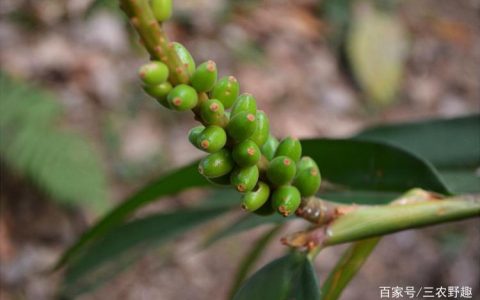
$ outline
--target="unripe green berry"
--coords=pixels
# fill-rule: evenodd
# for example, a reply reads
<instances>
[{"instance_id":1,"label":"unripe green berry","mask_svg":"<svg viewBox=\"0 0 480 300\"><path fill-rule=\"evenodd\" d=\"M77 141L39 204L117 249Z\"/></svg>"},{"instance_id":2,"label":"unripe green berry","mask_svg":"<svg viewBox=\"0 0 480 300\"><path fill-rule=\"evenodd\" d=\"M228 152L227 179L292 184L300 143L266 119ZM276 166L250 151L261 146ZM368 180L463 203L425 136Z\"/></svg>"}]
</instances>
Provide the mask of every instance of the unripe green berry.
<instances>
[{"instance_id":1,"label":"unripe green berry","mask_svg":"<svg viewBox=\"0 0 480 300\"><path fill-rule=\"evenodd\" d=\"M201 104L200 109L200 115L202 119L206 124L217 125L222 125L226 122L224 120L225 116L223 103L216 99L209 99Z\"/></svg>"},{"instance_id":2,"label":"unripe green berry","mask_svg":"<svg viewBox=\"0 0 480 300\"><path fill-rule=\"evenodd\" d=\"M302 151L301 145L298 139L290 137L286 137L288 138L283 139L278 146L275 152L275 156L285 156L289 157L296 162L300 159Z\"/></svg>"},{"instance_id":3,"label":"unripe green berry","mask_svg":"<svg viewBox=\"0 0 480 300\"><path fill-rule=\"evenodd\" d=\"M277 186L283 185L289 183L294 177L296 172L296 168L295 163L292 159L286 156L278 156L273 159L269 164L267 170L267 177L271 183Z\"/></svg>"},{"instance_id":4,"label":"unripe green berry","mask_svg":"<svg viewBox=\"0 0 480 300\"><path fill-rule=\"evenodd\" d=\"M319 169L316 163L311 157L305 156L298 161L296 165L297 167L297 174L298 174L304 170L306 170L312 167L314 167L318 170Z\"/></svg>"},{"instance_id":5,"label":"unripe green berry","mask_svg":"<svg viewBox=\"0 0 480 300\"><path fill-rule=\"evenodd\" d=\"M167 98L169 105L174 109L180 111L190 110L196 106L198 101L198 97L196 91L191 86L184 84L180 84L173 88L168 95Z\"/></svg>"},{"instance_id":6,"label":"unripe green berry","mask_svg":"<svg viewBox=\"0 0 480 300\"><path fill-rule=\"evenodd\" d=\"M189 131L188 136L188 138L191 144L198 148L199 147L198 138L202 132L205 128L205 127L201 125L199 126L194 127Z\"/></svg>"},{"instance_id":7,"label":"unripe green berry","mask_svg":"<svg viewBox=\"0 0 480 300\"><path fill-rule=\"evenodd\" d=\"M167 20L171 17L172 13L172 0L151 0L151 7L153 14L157 21L162 22Z\"/></svg>"},{"instance_id":8,"label":"unripe green berry","mask_svg":"<svg viewBox=\"0 0 480 300\"><path fill-rule=\"evenodd\" d=\"M310 168L302 170L301 172L297 173L292 184L298 189L302 197L308 197L314 195L318 190L320 186L321 182L321 177L318 168L314 167L310 167Z\"/></svg>"},{"instance_id":9,"label":"unripe green berry","mask_svg":"<svg viewBox=\"0 0 480 300\"><path fill-rule=\"evenodd\" d=\"M163 63L159 61L152 61L140 67L138 72L139 76L143 82L147 85L153 86L158 85L165 82L168 78L169 74L169 70L167 66Z\"/></svg>"},{"instance_id":10,"label":"unripe green berry","mask_svg":"<svg viewBox=\"0 0 480 300\"><path fill-rule=\"evenodd\" d=\"M223 149L207 156L200 161L198 169L199 173L208 178L215 178L220 177L229 173L234 167L234 162L229 151L227 149Z\"/></svg>"},{"instance_id":11,"label":"unripe green berry","mask_svg":"<svg viewBox=\"0 0 480 300\"><path fill-rule=\"evenodd\" d=\"M220 101L224 104L225 110L231 107L239 94L239 84L235 77L231 76L227 76L229 77L224 77L219 80L215 85L211 94L212 98L218 99Z\"/></svg>"},{"instance_id":12,"label":"unripe green berry","mask_svg":"<svg viewBox=\"0 0 480 300\"><path fill-rule=\"evenodd\" d=\"M235 117L238 113L243 112L247 112L253 115L256 115L257 109L256 100L251 94L245 93L241 95L235 100L235 101L231 110L231 118Z\"/></svg>"},{"instance_id":13,"label":"unripe green berry","mask_svg":"<svg viewBox=\"0 0 480 300\"><path fill-rule=\"evenodd\" d=\"M217 152L225 146L227 139L226 133L224 129L218 126L212 125L207 127L197 136L197 141L199 149L211 153Z\"/></svg>"},{"instance_id":14,"label":"unripe green berry","mask_svg":"<svg viewBox=\"0 0 480 300\"><path fill-rule=\"evenodd\" d=\"M161 105L167 108L171 108L170 105L167 100L167 96L172 89L172 84L171 86L170 82L166 81L158 85L152 86L148 85L142 86L146 93L155 98Z\"/></svg>"},{"instance_id":15,"label":"unripe green berry","mask_svg":"<svg viewBox=\"0 0 480 300\"><path fill-rule=\"evenodd\" d=\"M256 128L256 120L255 115L251 114L247 112L242 112L232 117L227 126L227 132L230 137L237 142L240 142L250 137L254 132Z\"/></svg>"},{"instance_id":16,"label":"unripe green berry","mask_svg":"<svg viewBox=\"0 0 480 300\"><path fill-rule=\"evenodd\" d=\"M251 212L256 211L259 209L268 201L270 193L270 189L268 185L262 182L258 182L255 188L251 191L246 193L242 198L242 207L246 210Z\"/></svg>"},{"instance_id":17,"label":"unripe green berry","mask_svg":"<svg viewBox=\"0 0 480 300\"><path fill-rule=\"evenodd\" d=\"M217 80L217 68L215 62L210 60L201 64L200 64L196 70L193 74L190 81L192 86L199 92L207 92L211 90L214 86Z\"/></svg>"},{"instance_id":18,"label":"unripe green berry","mask_svg":"<svg viewBox=\"0 0 480 300\"><path fill-rule=\"evenodd\" d=\"M249 139L247 139L242 142L234 146L232 152L232 156L234 160L239 166L244 167L256 165L259 160L261 156L260 150L256 143Z\"/></svg>"},{"instance_id":19,"label":"unripe green berry","mask_svg":"<svg viewBox=\"0 0 480 300\"><path fill-rule=\"evenodd\" d=\"M264 145L268 138L270 130L270 126L268 117L266 115L263 111L257 111L256 117L257 121L257 126L255 131L253 134L250 138L252 140L260 147Z\"/></svg>"},{"instance_id":20,"label":"unripe green berry","mask_svg":"<svg viewBox=\"0 0 480 300\"><path fill-rule=\"evenodd\" d=\"M295 212L300 205L301 199L300 193L296 187L288 185L284 185L276 189L272 194L272 205L274 209L282 215L286 217Z\"/></svg>"},{"instance_id":21,"label":"unripe green berry","mask_svg":"<svg viewBox=\"0 0 480 300\"><path fill-rule=\"evenodd\" d=\"M275 152L278 146L279 142L273 135L269 134L269 135L266 141L261 148L262 153L268 160L272 160L274 158Z\"/></svg>"},{"instance_id":22,"label":"unripe green berry","mask_svg":"<svg viewBox=\"0 0 480 300\"><path fill-rule=\"evenodd\" d=\"M259 175L259 171L257 165L246 167L239 167L235 168L231 175L231 184L240 192L246 192L250 191L254 188L258 181Z\"/></svg>"},{"instance_id":23,"label":"unripe green berry","mask_svg":"<svg viewBox=\"0 0 480 300\"><path fill-rule=\"evenodd\" d=\"M172 44L173 48L180 60L183 65L187 67L188 76L190 77L195 71L196 66L193 58L189 51L181 44L177 42L173 42Z\"/></svg>"}]
</instances>

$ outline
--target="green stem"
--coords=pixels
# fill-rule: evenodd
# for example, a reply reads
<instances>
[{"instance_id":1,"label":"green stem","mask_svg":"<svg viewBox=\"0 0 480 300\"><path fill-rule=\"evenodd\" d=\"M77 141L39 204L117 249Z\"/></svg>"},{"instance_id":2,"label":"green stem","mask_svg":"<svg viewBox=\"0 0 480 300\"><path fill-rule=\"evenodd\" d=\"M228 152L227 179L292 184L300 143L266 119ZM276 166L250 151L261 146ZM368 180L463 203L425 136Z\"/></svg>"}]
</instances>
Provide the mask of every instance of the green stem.
<instances>
[{"instance_id":1,"label":"green stem","mask_svg":"<svg viewBox=\"0 0 480 300\"><path fill-rule=\"evenodd\" d=\"M181 61L176 52L173 48L173 44L169 42L168 38L163 29L155 18L150 7L148 0L120 0L120 6L128 16L132 25L136 30L140 36L145 47L150 54L152 58L162 61L168 66L171 74L171 80L173 84L186 83L189 81L189 75L186 66L181 63Z\"/></svg>"}]
</instances>

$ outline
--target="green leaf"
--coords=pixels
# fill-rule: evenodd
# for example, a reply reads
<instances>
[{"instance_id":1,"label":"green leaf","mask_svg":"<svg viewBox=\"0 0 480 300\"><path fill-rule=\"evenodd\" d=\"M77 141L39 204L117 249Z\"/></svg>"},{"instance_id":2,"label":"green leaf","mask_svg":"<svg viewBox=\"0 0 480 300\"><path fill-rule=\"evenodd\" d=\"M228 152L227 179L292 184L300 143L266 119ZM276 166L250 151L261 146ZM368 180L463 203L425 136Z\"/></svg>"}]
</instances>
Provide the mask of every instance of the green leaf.
<instances>
[{"instance_id":1,"label":"green leaf","mask_svg":"<svg viewBox=\"0 0 480 300\"><path fill-rule=\"evenodd\" d=\"M215 243L224 238L237 234L262 225L271 224L280 224L290 219L279 215L280 214L275 214L268 216L260 216L250 213L241 217L231 223L225 227L216 232L205 241L204 246L207 247Z\"/></svg>"},{"instance_id":2,"label":"green leaf","mask_svg":"<svg viewBox=\"0 0 480 300\"><path fill-rule=\"evenodd\" d=\"M380 237L376 237L355 242L348 247L333 269L324 283L321 290L322 300L334 300L338 299L345 288L357 273L368 258L380 240Z\"/></svg>"},{"instance_id":3,"label":"green leaf","mask_svg":"<svg viewBox=\"0 0 480 300\"><path fill-rule=\"evenodd\" d=\"M264 251L275 235L282 229L282 225L277 225L268 231L256 241L251 248L251 249L245 256L240 263L238 269L236 273L231 287L229 290L229 294L228 299L231 299L235 294L250 271L261 256Z\"/></svg>"},{"instance_id":4,"label":"green leaf","mask_svg":"<svg viewBox=\"0 0 480 300\"><path fill-rule=\"evenodd\" d=\"M383 125L368 129L358 134L356 138L364 140L378 141L388 143L408 150L431 162L437 168L450 190L457 193L480 192L480 176L475 173L475 169L480 166L480 114L473 115L449 119L437 119L410 123Z\"/></svg>"},{"instance_id":5,"label":"green leaf","mask_svg":"<svg viewBox=\"0 0 480 300\"><path fill-rule=\"evenodd\" d=\"M352 66L353 71L356 78L365 92L368 100L374 105L381 106L389 104L393 101L400 87L403 75L407 54L407 35L402 23L395 15L380 11L375 8L367 2L360 2L361 9L357 9L347 38L346 45L347 54Z\"/></svg>"},{"instance_id":6,"label":"green leaf","mask_svg":"<svg viewBox=\"0 0 480 300\"><path fill-rule=\"evenodd\" d=\"M430 163L403 149L390 145L378 142L349 139L314 139L302 141L303 154L312 157L317 163L323 178L333 183L345 186L345 190L377 191L386 192L401 192L416 187L441 193L449 193L448 189L439 177L438 173Z\"/></svg>"},{"instance_id":7,"label":"green leaf","mask_svg":"<svg viewBox=\"0 0 480 300\"><path fill-rule=\"evenodd\" d=\"M100 220L80 237L75 244L66 251L56 265L55 270L62 266L68 261L76 256L90 241L103 235L116 226L120 224L137 209L163 196L174 194L189 188L206 186L210 184L197 172L198 161L197 161L161 177L143 188L130 197Z\"/></svg>"},{"instance_id":8,"label":"green leaf","mask_svg":"<svg viewBox=\"0 0 480 300\"><path fill-rule=\"evenodd\" d=\"M274 261L265 266L248 279L233 298L235 300L263 300L267 299L284 300L290 299L303 300L311 300L320 299L319 289L317 279L313 267L311 263L304 254L297 252L293 252Z\"/></svg>"},{"instance_id":9,"label":"green leaf","mask_svg":"<svg viewBox=\"0 0 480 300\"><path fill-rule=\"evenodd\" d=\"M86 139L76 133L61 129L56 125L62 114L61 106L57 103L52 95L42 90L11 79L6 75L0 72L0 89L2 93L0 100L0 105L2 112L0 116L0 155L9 167L32 180L36 185L50 195L53 199L67 203L83 203L99 211L104 210L107 206L107 194L106 175L102 169L99 157Z\"/></svg>"},{"instance_id":10,"label":"green leaf","mask_svg":"<svg viewBox=\"0 0 480 300\"><path fill-rule=\"evenodd\" d=\"M99 284L113 277L118 271L117 260L124 260L126 256L130 262L148 250L171 240L180 234L204 222L209 221L230 209L230 204L222 207L189 209L153 215L142 219L132 221L116 228L92 244L79 255L67 269L62 289L65 296L73 297L94 288Z\"/></svg>"},{"instance_id":11,"label":"green leaf","mask_svg":"<svg viewBox=\"0 0 480 300\"><path fill-rule=\"evenodd\" d=\"M341 203L372 204L386 204L399 197L402 194L398 192L386 192L370 190L371 191L353 190L351 191L334 191L326 192L328 191L320 192L318 195L320 198L335 202Z\"/></svg>"}]
</instances>

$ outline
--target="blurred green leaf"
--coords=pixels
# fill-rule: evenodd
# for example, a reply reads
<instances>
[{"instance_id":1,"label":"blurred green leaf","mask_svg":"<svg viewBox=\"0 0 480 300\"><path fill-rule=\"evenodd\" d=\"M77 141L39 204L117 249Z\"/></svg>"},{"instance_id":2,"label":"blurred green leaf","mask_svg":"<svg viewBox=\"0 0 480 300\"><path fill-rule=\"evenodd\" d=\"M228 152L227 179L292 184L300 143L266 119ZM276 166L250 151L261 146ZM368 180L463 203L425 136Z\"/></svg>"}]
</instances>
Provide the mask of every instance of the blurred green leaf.
<instances>
[{"instance_id":1,"label":"blurred green leaf","mask_svg":"<svg viewBox=\"0 0 480 300\"><path fill-rule=\"evenodd\" d=\"M61 106L55 101L53 96L42 90L11 79L6 75L0 72L0 89L1 93L0 102L1 111L0 118L0 155L7 165L28 177L54 199L67 203L79 203L86 204L98 211L107 208L107 195L106 176L101 167L101 162L97 154L86 139L79 135L59 128L56 124L62 113Z\"/></svg>"},{"instance_id":2,"label":"blurred green leaf","mask_svg":"<svg viewBox=\"0 0 480 300\"><path fill-rule=\"evenodd\" d=\"M112 230L103 237L91 244L68 266L65 277L62 289L62 293L66 296L73 297L85 292L94 288L100 283L112 278L118 272L118 268L115 263L117 259L130 255L129 261L132 261L140 255L145 253L149 249L156 247L171 240L180 234L204 222L209 221L227 211L232 207L229 204L222 207L188 209L166 213L157 214L129 222Z\"/></svg>"},{"instance_id":3,"label":"blurred green leaf","mask_svg":"<svg viewBox=\"0 0 480 300\"><path fill-rule=\"evenodd\" d=\"M372 105L383 106L391 103L394 99L399 90L401 84L407 56L407 36L402 23L395 15L382 12L376 9L368 2L358 2L359 6L355 11L354 17L348 33L346 44L347 55L351 63L354 75L358 81Z\"/></svg>"},{"instance_id":4,"label":"blurred green leaf","mask_svg":"<svg viewBox=\"0 0 480 300\"><path fill-rule=\"evenodd\" d=\"M120 224L137 209L155 200L159 200L161 196L171 195L182 191L189 188L205 186L210 184L197 172L197 161L182 168L175 170L170 173L159 178L141 189L126 200L101 219L81 236L72 247L71 247L62 255L55 268L56 270L72 259L81 252L84 247L91 241L103 235L116 226Z\"/></svg>"},{"instance_id":5,"label":"blurred green leaf","mask_svg":"<svg viewBox=\"0 0 480 300\"><path fill-rule=\"evenodd\" d=\"M333 269L324 283L321 290L322 300L334 300L338 299L345 288L351 280L357 273L368 258L380 240L382 238L377 237L363 240L352 243L346 250Z\"/></svg>"},{"instance_id":6,"label":"blurred green leaf","mask_svg":"<svg viewBox=\"0 0 480 300\"><path fill-rule=\"evenodd\" d=\"M383 143L350 139L313 139L302 141L303 154L312 157L317 163L321 171L323 178L331 182L345 187L345 190L376 191L385 192L403 192L412 188L417 187L441 193L449 193L448 189L439 177L437 172L429 162L401 148Z\"/></svg>"},{"instance_id":7,"label":"blurred green leaf","mask_svg":"<svg viewBox=\"0 0 480 300\"><path fill-rule=\"evenodd\" d=\"M239 267L235 275L231 286L229 290L229 294L228 299L232 299L235 294L247 276L266 248L278 232L282 229L282 225L278 225L269 230L254 243L249 251L242 260L239 265Z\"/></svg>"},{"instance_id":8,"label":"blurred green leaf","mask_svg":"<svg viewBox=\"0 0 480 300\"><path fill-rule=\"evenodd\" d=\"M387 143L406 149L424 158L432 163L439 171L441 176L451 191L459 193L474 192L480 192L480 176L475 173L475 169L480 167L480 114L473 115L449 119L437 119L410 123L382 125L368 129L358 134L356 138Z\"/></svg>"},{"instance_id":9,"label":"blurred green leaf","mask_svg":"<svg viewBox=\"0 0 480 300\"><path fill-rule=\"evenodd\" d=\"M312 264L303 253L293 252L292 253L275 260L262 268L249 278L240 289L233 299L236 300L263 300L267 299L284 300L290 299L303 300L311 300L320 299L319 289L317 279Z\"/></svg>"}]
</instances>

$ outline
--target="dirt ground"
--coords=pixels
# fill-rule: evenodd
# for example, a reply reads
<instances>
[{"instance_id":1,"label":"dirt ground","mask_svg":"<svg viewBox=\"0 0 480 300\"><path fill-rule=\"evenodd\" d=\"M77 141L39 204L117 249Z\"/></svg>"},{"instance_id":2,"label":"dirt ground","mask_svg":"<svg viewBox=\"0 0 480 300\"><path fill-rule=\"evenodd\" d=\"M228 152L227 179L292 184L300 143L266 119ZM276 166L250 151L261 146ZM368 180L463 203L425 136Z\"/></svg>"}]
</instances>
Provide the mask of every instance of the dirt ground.
<instances>
[{"instance_id":1,"label":"dirt ground","mask_svg":"<svg viewBox=\"0 0 480 300\"><path fill-rule=\"evenodd\" d=\"M279 136L293 135L300 138L325 136L346 137L372 124L423 119L429 117L452 117L480 111L480 0L451 1L443 0L404 1L395 11L409 34L409 48L404 77L397 101L382 109L373 109L366 101L348 66L330 40L332 25L316 13L317 1L309 0L293 1L274 0L256 1L188 0L175 2L176 19L166 25L171 38L186 45L198 62L210 59L216 60L221 75L236 75L243 91L255 94L260 108L270 116L273 133ZM6 72L29 82L34 82L54 92L65 111L63 123L87 135L100 153L109 177L109 189L112 207L149 180L170 169L198 158L203 154L188 143L185 135L194 124L191 114L173 113L162 108L142 93L136 74L137 67L147 60L146 54L132 38L124 19L113 10L96 10L86 19L84 15L90 0L5 0L0 3L0 67ZM50 199L19 174L12 172L1 161L0 226L0 296L1 300L20 299L53 299L62 274L49 274L48 270L63 251L97 218L98 214L81 207L65 207ZM476 219L414 231L408 231L385 237L341 299L379 299L379 286L470 286L475 297L480 298L480 220ZM204 250L198 250L197 244L215 229L234 217L230 215L183 236L167 247L146 255L137 263L94 292L84 295L79 299L224 299L237 264L253 238L265 231L264 227L220 242ZM344 246L326 249L318 258L316 264L320 280L324 279ZM156 210L198 197L198 191L176 196L161 205L153 205L146 210ZM259 267L286 250L278 243L273 243L260 262ZM284 231L289 232L302 224L295 222Z\"/></svg>"}]
</instances>

